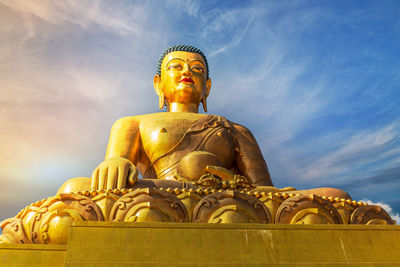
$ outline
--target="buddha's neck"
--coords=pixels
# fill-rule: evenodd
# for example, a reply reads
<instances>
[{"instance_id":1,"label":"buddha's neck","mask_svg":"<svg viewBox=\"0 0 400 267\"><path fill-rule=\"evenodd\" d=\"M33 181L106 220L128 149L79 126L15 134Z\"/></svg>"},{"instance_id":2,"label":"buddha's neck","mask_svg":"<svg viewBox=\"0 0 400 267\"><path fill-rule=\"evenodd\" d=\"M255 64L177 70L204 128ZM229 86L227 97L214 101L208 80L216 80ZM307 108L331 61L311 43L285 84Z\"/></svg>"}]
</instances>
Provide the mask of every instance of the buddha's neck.
<instances>
[{"instance_id":1,"label":"buddha's neck","mask_svg":"<svg viewBox=\"0 0 400 267\"><path fill-rule=\"evenodd\" d=\"M169 112L185 112L198 113L198 105L192 103L186 104L188 103L170 103L168 108Z\"/></svg>"}]
</instances>

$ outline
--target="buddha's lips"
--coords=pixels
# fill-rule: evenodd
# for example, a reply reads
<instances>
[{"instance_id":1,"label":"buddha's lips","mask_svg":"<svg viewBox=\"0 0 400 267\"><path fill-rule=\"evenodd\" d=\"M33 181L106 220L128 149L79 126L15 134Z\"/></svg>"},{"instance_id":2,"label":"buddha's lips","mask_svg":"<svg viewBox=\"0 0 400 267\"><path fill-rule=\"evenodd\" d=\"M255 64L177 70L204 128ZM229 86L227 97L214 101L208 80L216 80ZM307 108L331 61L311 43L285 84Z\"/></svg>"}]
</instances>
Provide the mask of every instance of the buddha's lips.
<instances>
[{"instance_id":1,"label":"buddha's lips","mask_svg":"<svg viewBox=\"0 0 400 267\"><path fill-rule=\"evenodd\" d=\"M184 78L180 80L180 82L189 83L194 83L194 81L190 78Z\"/></svg>"}]
</instances>

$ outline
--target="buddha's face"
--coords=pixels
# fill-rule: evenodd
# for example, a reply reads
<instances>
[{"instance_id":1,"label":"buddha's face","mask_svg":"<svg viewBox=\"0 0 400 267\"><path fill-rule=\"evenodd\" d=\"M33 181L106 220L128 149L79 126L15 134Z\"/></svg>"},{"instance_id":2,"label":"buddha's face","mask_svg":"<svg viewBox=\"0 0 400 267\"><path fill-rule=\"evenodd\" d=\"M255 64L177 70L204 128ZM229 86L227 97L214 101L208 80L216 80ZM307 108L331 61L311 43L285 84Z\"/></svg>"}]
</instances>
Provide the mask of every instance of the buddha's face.
<instances>
[{"instance_id":1,"label":"buddha's face","mask_svg":"<svg viewBox=\"0 0 400 267\"><path fill-rule=\"evenodd\" d=\"M154 85L158 94L163 93L166 99L170 103L178 103L185 104L192 103L198 105L202 99L207 97L211 86L211 80L207 78L207 72L206 65L202 56L196 53L180 51L175 51L166 55L162 62L161 69L161 77L156 75L154 79Z\"/></svg>"}]
</instances>

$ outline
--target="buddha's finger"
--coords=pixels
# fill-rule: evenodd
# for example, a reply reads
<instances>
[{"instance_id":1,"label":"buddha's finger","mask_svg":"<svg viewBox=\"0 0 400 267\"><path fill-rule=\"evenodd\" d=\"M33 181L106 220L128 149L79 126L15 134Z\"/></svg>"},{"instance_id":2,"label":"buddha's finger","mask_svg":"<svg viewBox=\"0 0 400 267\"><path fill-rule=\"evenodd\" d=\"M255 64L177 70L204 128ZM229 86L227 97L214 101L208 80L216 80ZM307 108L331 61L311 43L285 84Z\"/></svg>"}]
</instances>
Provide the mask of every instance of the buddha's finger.
<instances>
[{"instance_id":1,"label":"buddha's finger","mask_svg":"<svg viewBox=\"0 0 400 267\"><path fill-rule=\"evenodd\" d=\"M98 189L100 190L105 189L105 187L107 184L108 171L108 167L102 167L104 168L100 168L99 175L99 184Z\"/></svg>"},{"instance_id":2,"label":"buddha's finger","mask_svg":"<svg viewBox=\"0 0 400 267\"><path fill-rule=\"evenodd\" d=\"M98 186L99 174L99 168L96 168L93 172L91 178L91 189L93 190L97 190Z\"/></svg>"},{"instance_id":3,"label":"buddha's finger","mask_svg":"<svg viewBox=\"0 0 400 267\"><path fill-rule=\"evenodd\" d=\"M107 188L105 189L112 189L116 188L118 176L119 171L118 166L113 167L115 168L109 168L108 171Z\"/></svg>"},{"instance_id":4,"label":"buddha's finger","mask_svg":"<svg viewBox=\"0 0 400 267\"><path fill-rule=\"evenodd\" d=\"M136 167L131 166L130 169L128 179L128 184L132 186L135 184L138 178L138 172Z\"/></svg>"},{"instance_id":5,"label":"buddha's finger","mask_svg":"<svg viewBox=\"0 0 400 267\"><path fill-rule=\"evenodd\" d=\"M117 188L120 189L124 188L126 183L128 169L125 165L125 167L122 167L118 166L118 171L117 184Z\"/></svg>"}]
</instances>

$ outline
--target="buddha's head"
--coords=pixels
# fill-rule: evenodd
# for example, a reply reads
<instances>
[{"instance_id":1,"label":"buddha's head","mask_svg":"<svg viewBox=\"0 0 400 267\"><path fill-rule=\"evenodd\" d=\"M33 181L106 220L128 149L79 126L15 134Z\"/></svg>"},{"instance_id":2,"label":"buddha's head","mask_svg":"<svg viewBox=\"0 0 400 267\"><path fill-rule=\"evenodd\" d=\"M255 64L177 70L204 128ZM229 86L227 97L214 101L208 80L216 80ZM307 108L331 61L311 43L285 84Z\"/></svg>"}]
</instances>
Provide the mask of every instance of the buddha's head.
<instances>
[{"instance_id":1,"label":"buddha's head","mask_svg":"<svg viewBox=\"0 0 400 267\"><path fill-rule=\"evenodd\" d=\"M177 45L171 47L164 51L159 60L157 71L153 81L155 90L159 97L159 106L161 110L166 104L169 111L176 111L175 107L182 107L178 110L193 112L197 112L199 104L202 103L205 111L207 112L206 100L209 94L211 86L211 81L209 78L209 72L207 60L204 54L198 49L192 46L184 45Z\"/></svg>"}]
</instances>

